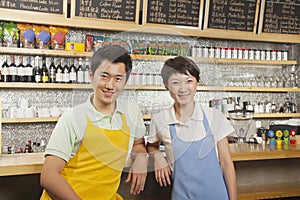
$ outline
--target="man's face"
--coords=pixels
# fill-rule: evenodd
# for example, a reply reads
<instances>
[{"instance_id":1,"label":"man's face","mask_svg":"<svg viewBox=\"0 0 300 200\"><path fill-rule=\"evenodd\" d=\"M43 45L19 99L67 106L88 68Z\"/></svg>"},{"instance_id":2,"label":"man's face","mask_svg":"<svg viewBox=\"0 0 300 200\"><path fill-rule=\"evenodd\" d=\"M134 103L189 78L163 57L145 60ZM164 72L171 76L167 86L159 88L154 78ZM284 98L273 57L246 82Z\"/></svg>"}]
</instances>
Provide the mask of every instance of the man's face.
<instances>
[{"instance_id":1,"label":"man's face","mask_svg":"<svg viewBox=\"0 0 300 200\"><path fill-rule=\"evenodd\" d=\"M94 97L97 105L104 106L108 106L114 104L117 97L120 95L124 88L126 83L126 71L125 69L126 67L124 63L112 63L106 60L105 59L97 69L93 75L91 73L91 79L95 95Z\"/></svg>"}]
</instances>

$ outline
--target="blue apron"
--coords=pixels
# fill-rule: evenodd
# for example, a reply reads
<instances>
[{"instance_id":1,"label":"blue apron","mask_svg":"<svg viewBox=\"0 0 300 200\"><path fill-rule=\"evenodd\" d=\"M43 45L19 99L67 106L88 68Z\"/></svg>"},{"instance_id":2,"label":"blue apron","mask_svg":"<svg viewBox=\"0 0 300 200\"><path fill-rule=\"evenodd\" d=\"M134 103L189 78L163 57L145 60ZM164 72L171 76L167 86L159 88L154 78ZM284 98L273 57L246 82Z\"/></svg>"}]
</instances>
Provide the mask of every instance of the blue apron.
<instances>
[{"instance_id":1,"label":"blue apron","mask_svg":"<svg viewBox=\"0 0 300 200\"><path fill-rule=\"evenodd\" d=\"M217 157L215 146L214 137L211 131L206 115L203 110L203 121L206 132L206 135L203 139L191 142L187 142L180 139L177 135L174 124L169 125L172 139L172 145L174 157L174 169L172 175L173 181L172 200L221 200L229 200L227 189L223 178L223 174Z\"/></svg>"}]
</instances>

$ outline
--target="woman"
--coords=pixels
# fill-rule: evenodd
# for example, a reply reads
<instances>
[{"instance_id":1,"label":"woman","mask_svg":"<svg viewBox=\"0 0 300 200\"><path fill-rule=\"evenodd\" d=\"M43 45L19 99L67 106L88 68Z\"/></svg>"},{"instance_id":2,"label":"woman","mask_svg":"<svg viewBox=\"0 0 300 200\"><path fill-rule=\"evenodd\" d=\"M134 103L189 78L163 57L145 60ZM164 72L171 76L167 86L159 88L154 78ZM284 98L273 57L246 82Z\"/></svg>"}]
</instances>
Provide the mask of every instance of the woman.
<instances>
[{"instance_id":1,"label":"woman","mask_svg":"<svg viewBox=\"0 0 300 200\"><path fill-rule=\"evenodd\" d=\"M157 182L161 185L167 186L171 184L170 174L172 174L173 183L172 200L182 200L186 199L205 200L211 199L218 200L230 199L233 200L237 199L237 191L235 170L230 153L227 138L234 130L229 121L225 118L223 113L215 109L202 107L196 103L194 99L199 81L200 72L196 64L188 58L179 56L166 61L161 72L164 85L174 100L174 104L170 108L155 114L152 118L148 140L147 148L154 161L155 174ZM167 157L167 161L159 151L160 141L164 143Z\"/></svg>"}]
</instances>

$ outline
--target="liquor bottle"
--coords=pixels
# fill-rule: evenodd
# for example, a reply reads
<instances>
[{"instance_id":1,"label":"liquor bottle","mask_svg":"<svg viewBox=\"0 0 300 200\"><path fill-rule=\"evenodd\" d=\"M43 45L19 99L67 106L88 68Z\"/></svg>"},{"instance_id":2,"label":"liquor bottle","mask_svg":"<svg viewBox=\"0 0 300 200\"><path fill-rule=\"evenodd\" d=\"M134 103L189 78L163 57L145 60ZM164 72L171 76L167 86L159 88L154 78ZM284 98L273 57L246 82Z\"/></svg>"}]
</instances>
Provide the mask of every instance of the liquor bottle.
<instances>
[{"instance_id":1,"label":"liquor bottle","mask_svg":"<svg viewBox=\"0 0 300 200\"><path fill-rule=\"evenodd\" d=\"M55 75L56 67L54 63L54 58L52 58L51 61L51 63L49 67L49 73L50 71L49 80L50 83L55 83L56 82L55 79L56 81L55 77L56 79Z\"/></svg>"},{"instance_id":2,"label":"liquor bottle","mask_svg":"<svg viewBox=\"0 0 300 200\"><path fill-rule=\"evenodd\" d=\"M34 70L34 80L36 83L40 83L41 81L41 69L39 65L39 56L36 56L35 58L34 67L35 65Z\"/></svg>"},{"instance_id":3,"label":"liquor bottle","mask_svg":"<svg viewBox=\"0 0 300 200\"><path fill-rule=\"evenodd\" d=\"M68 60L64 60L63 65L63 83L69 83L70 81L69 65L69 58Z\"/></svg>"},{"instance_id":4,"label":"liquor bottle","mask_svg":"<svg viewBox=\"0 0 300 200\"><path fill-rule=\"evenodd\" d=\"M2 66L2 79L1 77L2 82L10 82L10 70L9 66L7 62L8 61L8 57L6 54L5 60Z\"/></svg>"},{"instance_id":5,"label":"liquor bottle","mask_svg":"<svg viewBox=\"0 0 300 200\"><path fill-rule=\"evenodd\" d=\"M17 67L15 63L15 58L13 54L11 57L11 63L9 67L10 71L11 82L15 82L19 81L17 79Z\"/></svg>"},{"instance_id":6,"label":"liquor bottle","mask_svg":"<svg viewBox=\"0 0 300 200\"><path fill-rule=\"evenodd\" d=\"M84 76L84 83L88 84L91 83L90 77L89 74L90 67L89 66L89 60L87 57L85 60Z\"/></svg>"},{"instance_id":7,"label":"liquor bottle","mask_svg":"<svg viewBox=\"0 0 300 200\"><path fill-rule=\"evenodd\" d=\"M20 56L16 56L15 58L15 62L14 62L16 66L16 82L20 82L20 77L22 72L20 68L21 68L20 65Z\"/></svg>"},{"instance_id":8,"label":"liquor bottle","mask_svg":"<svg viewBox=\"0 0 300 200\"><path fill-rule=\"evenodd\" d=\"M17 81L22 82L27 82L26 71L26 66L24 64L23 60L23 56L20 56L19 60L18 71L18 78L19 80Z\"/></svg>"},{"instance_id":9,"label":"liquor bottle","mask_svg":"<svg viewBox=\"0 0 300 200\"><path fill-rule=\"evenodd\" d=\"M84 83L84 70L82 60L82 58L79 58L78 64L77 77L77 83L81 84Z\"/></svg>"},{"instance_id":10,"label":"liquor bottle","mask_svg":"<svg viewBox=\"0 0 300 200\"><path fill-rule=\"evenodd\" d=\"M32 62L31 57L32 56L28 56L27 58L26 73L27 82L34 82L34 81L33 70L34 72L33 65L30 63Z\"/></svg>"},{"instance_id":11,"label":"liquor bottle","mask_svg":"<svg viewBox=\"0 0 300 200\"><path fill-rule=\"evenodd\" d=\"M56 68L55 75L55 79L57 83L62 83L63 79L63 68L61 64L61 59L58 63L57 67Z\"/></svg>"},{"instance_id":12,"label":"liquor bottle","mask_svg":"<svg viewBox=\"0 0 300 200\"><path fill-rule=\"evenodd\" d=\"M41 79L43 83L48 83L49 81L49 74L48 70L46 66L46 59L47 58L43 57L42 64L41 75Z\"/></svg>"},{"instance_id":13,"label":"liquor bottle","mask_svg":"<svg viewBox=\"0 0 300 200\"><path fill-rule=\"evenodd\" d=\"M76 83L77 79L77 70L74 63L74 58L72 61L72 65L71 63L69 70L70 74L70 82L72 83Z\"/></svg>"}]
</instances>

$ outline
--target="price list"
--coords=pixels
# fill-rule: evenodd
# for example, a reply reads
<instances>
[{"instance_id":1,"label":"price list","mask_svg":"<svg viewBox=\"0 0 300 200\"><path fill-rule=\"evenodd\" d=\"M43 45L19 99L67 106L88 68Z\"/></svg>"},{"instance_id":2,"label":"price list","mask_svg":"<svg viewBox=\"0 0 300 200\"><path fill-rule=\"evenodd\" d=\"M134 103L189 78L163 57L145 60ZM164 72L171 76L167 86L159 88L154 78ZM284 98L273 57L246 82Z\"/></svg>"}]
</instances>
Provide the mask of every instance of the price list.
<instances>
[{"instance_id":1,"label":"price list","mask_svg":"<svg viewBox=\"0 0 300 200\"><path fill-rule=\"evenodd\" d=\"M268 0L266 1L265 10L263 24L263 32L269 33L290 34L300 34L300 0Z\"/></svg>"},{"instance_id":2,"label":"price list","mask_svg":"<svg viewBox=\"0 0 300 200\"><path fill-rule=\"evenodd\" d=\"M76 0L75 12L75 16L91 18L108 19L113 20L117 20L130 21L134 22L136 19L135 14L136 16L136 0Z\"/></svg>"},{"instance_id":3,"label":"price list","mask_svg":"<svg viewBox=\"0 0 300 200\"><path fill-rule=\"evenodd\" d=\"M256 9L256 0L210 0L209 7L208 28L225 29L229 30L248 31L254 31L254 24Z\"/></svg>"},{"instance_id":4,"label":"price list","mask_svg":"<svg viewBox=\"0 0 300 200\"><path fill-rule=\"evenodd\" d=\"M63 1L61 0L0 0L0 7L3 8L11 9L22 10L31 11L48 13L59 14L63 14Z\"/></svg>"},{"instance_id":5,"label":"price list","mask_svg":"<svg viewBox=\"0 0 300 200\"><path fill-rule=\"evenodd\" d=\"M200 0L184 0L186 1L178 0L167 0L163 1L159 0L148 0L147 11L147 22L150 23L162 24L175 25L190 26L197 27L199 26L200 4Z\"/></svg>"}]
</instances>

